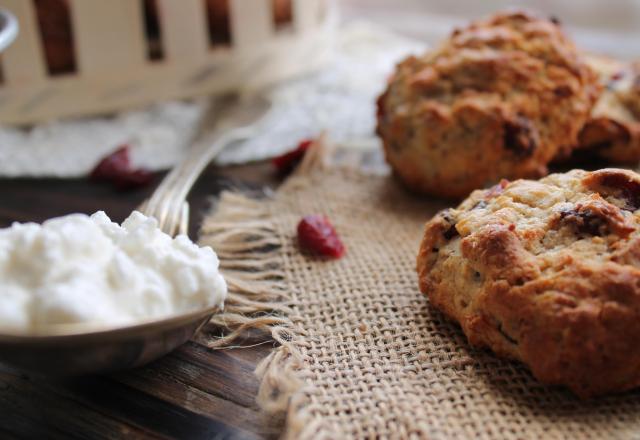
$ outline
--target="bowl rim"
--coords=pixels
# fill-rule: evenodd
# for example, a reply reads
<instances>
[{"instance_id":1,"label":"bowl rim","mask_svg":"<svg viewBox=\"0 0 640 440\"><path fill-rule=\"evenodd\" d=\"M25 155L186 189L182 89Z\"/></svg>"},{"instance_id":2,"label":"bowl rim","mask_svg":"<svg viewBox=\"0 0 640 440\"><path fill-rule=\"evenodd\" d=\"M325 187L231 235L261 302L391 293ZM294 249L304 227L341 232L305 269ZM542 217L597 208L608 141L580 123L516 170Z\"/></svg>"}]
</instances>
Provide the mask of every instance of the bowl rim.
<instances>
[{"instance_id":1,"label":"bowl rim","mask_svg":"<svg viewBox=\"0 0 640 440\"><path fill-rule=\"evenodd\" d=\"M18 331L13 332L9 329L0 329L0 344L66 342L81 339L99 339L113 337L131 336L160 330L173 328L199 320L223 310L221 306L216 304L208 307L161 317L149 318L130 323L113 325L90 323L56 324L31 332Z\"/></svg>"}]
</instances>

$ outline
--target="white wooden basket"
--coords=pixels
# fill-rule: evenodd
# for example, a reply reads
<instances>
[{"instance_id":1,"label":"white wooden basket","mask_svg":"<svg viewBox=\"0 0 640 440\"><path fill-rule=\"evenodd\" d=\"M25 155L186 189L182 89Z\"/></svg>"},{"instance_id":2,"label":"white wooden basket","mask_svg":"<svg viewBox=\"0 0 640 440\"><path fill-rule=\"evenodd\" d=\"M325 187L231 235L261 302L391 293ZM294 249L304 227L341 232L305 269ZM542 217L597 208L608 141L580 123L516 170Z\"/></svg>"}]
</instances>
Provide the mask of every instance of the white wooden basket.
<instances>
[{"instance_id":1,"label":"white wooden basket","mask_svg":"<svg viewBox=\"0 0 640 440\"><path fill-rule=\"evenodd\" d=\"M147 56L141 0L68 0L77 71L61 76L49 76L32 0L0 0L0 6L16 15L20 28L18 36L0 57L3 81L0 85L0 124L29 124L55 118L106 113L172 98L184 98L226 92L240 88L257 88L319 67L327 58L334 11L332 0L292 0L292 24L286 28L275 29L271 0L229 0L231 32L230 46L210 47L203 0L155 0L163 12L158 16L164 55L162 61L150 61Z\"/></svg>"}]
</instances>

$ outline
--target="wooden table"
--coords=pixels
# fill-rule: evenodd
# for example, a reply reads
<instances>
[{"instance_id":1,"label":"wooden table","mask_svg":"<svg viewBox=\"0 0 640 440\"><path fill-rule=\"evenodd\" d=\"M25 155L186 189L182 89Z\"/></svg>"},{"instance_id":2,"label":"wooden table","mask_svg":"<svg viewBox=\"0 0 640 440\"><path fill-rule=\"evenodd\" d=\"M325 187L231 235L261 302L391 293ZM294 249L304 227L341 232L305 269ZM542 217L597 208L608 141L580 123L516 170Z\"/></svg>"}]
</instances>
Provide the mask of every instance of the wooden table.
<instances>
[{"instance_id":1,"label":"wooden table","mask_svg":"<svg viewBox=\"0 0 640 440\"><path fill-rule=\"evenodd\" d=\"M255 402L259 382L253 372L257 363L269 353L274 343L262 336L238 342L251 347L220 350L213 350L194 342L189 342L171 354L147 366L135 370L102 377L88 377L72 379L54 379L25 374L0 365L0 438L72 439L77 438L186 438L190 439L235 438L276 438L282 429L283 421L262 414ZM7 226L14 221L42 221L48 218L75 212L91 213L102 209L114 220L120 222L152 191L152 187L133 192L119 193L102 184L91 183L85 180L20 179L16 180L0 180L0 226ZM190 196L192 211L191 238L197 237L197 225L201 220L211 197L226 188L235 187L257 188L277 185L270 166L264 164L217 170L209 167Z\"/></svg>"}]
</instances>

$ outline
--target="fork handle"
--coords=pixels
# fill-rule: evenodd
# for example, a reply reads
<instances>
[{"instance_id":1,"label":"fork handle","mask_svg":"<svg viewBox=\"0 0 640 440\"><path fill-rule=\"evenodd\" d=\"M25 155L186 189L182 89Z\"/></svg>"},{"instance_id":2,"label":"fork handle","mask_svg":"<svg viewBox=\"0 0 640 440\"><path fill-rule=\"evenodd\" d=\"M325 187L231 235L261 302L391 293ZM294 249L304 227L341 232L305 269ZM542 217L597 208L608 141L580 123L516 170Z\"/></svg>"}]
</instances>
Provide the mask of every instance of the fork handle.
<instances>
[{"instance_id":1,"label":"fork handle","mask_svg":"<svg viewBox=\"0 0 640 440\"><path fill-rule=\"evenodd\" d=\"M204 142L205 147L200 151L195 151L191 154L171 172L175 172L177 182L175 185L178 198L184 201L197 180L208 164L230 144L236 142L246 139L245 130L241 129L234 129L223 134L212 143L208 144Z\"/></svg>"},{"instance_id":2,"label":"fork handle","mask_svg":"<svg viewBox=\"0 0 640 440\"><path fill-rule=\"evenodd\" d=\"M177 225L184 210L183 205L190 191L202 172L207 166L228 144L248 138L248 131L242 127L224 132L213 139L209 137L190 148L185 158L168 173L142 209L145 214L156 217L162 230L173 235Z\"/></svg>"}]
</instances>

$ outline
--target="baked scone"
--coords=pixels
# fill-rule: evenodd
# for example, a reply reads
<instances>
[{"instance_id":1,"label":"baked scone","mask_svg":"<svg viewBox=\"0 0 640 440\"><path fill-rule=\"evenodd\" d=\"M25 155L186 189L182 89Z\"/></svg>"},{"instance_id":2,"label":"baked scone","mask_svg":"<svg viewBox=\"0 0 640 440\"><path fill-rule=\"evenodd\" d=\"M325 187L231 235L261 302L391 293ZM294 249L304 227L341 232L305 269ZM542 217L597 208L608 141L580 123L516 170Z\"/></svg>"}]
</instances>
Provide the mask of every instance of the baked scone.
<instances>
[{"instance_id":1,"label":"baked scone","mask_svg":"<svg viewBox=\"0 0 640 440\"><path fill-rule=\"evenodd\" d=\"M593 108L591 117L582 130L579 136L579 146L573 155L579 155L587 152L615 163L634 164L640 162L640 63L627 63L604 57L590 56L587 61L598 74L603 87L603 92Z\"/></svg>"},{"instance_id":2,"label":"baked scone","mask_svg":"<svg viewBox=\"0 0 640 440\"><path fill-rule=\"evenodd\" d=\"M395 172L407 186L419 192L446 197L463 197L476 188L483 187L502 178L537 177L546 174L548 163L562 151L568 151L577 141L578 134L588 117L599 91L597 77L555 22L519 12L496 15L455 31L439 48L420 57L409 57L398 65L384 93L378 100L378 122L377 131L383 142L386 158Z\"/></svg>"},{"instance_id":3,"label":"baked scone","mask_svg":"<svg viewBox=\"0 0 640 440\"><path fill-rule=\"evenodd\" d=\"M489 347L497 354L524 362L542 383L565 385L578 395L584 397L633 388L640 384L640 188L640 174L620 169L604 169L592 172L575 170L562 174L553 174L538 181L527 180L503 181L489 189L475 191L455 209L443 210L427 223L417 261L420 289L429 297L431 304L459 323L471 344Z\"/></svg>"}]
</instances>

